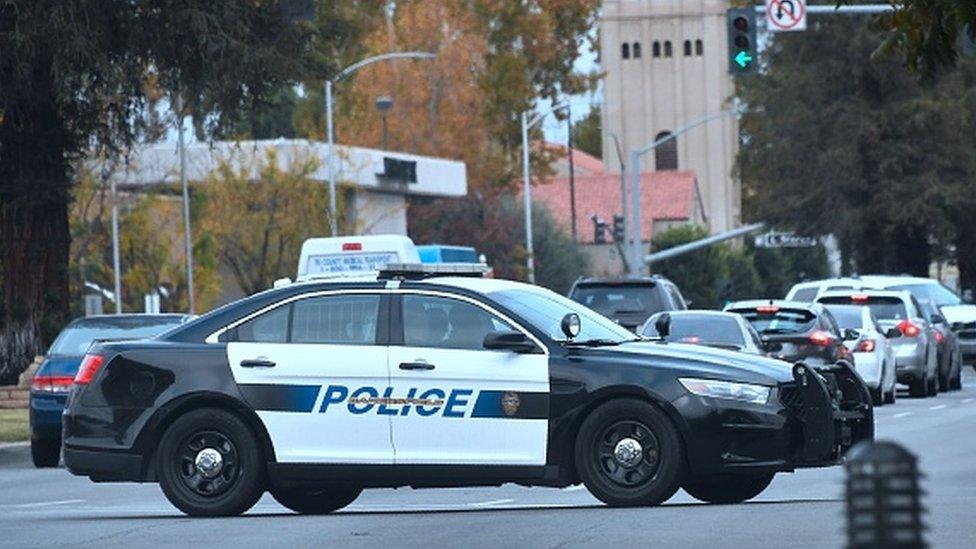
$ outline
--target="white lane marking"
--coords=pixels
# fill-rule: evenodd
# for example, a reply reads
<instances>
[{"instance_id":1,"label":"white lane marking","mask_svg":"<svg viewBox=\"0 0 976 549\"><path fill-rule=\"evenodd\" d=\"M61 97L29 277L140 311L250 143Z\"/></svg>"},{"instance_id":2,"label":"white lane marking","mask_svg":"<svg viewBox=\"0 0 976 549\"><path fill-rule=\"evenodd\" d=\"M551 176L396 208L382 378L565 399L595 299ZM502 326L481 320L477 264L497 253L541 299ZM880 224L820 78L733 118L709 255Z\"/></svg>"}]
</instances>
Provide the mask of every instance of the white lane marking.
<instances>
[{"instance_id":1,"label":"white lane marking","mask_svg":"<svg viewBox=\"0 0 976 549\"><path fill-rule=\"evenodd\" d=\"M586 489L585 485L581 484L570 486L569 486L562 489L562 491L566 492L570 492L581 491Z\"/></svg>"},{"instance_id":2,"label":"white lane marking","mask_svg":"<svg viewBox=\"0 0 976 549\"><path fill-rule=\"evenodd\" d=\"M975 399L973 398L966 398L962 400L962 403L969 403L973 401Z\"/></svg>"},{"instance_id":3,"label":"white lane marking","mask_svg":"<svg viewBox=\"0 0 976 549\"><path fill-rule=\"evenodd\" d=\"M509 498L505 499L492 500L483 502L469 503L468 505L472 507L490 507L490 506L506 504L514 502L515 501Z\"/></svg>"},{"instance_id":4,"label":"white lane marking","mask_svg":"<svg viewBox=\"0 0 976 549\"><path fill-rule=\"evenodd\" d=\"M942 409L947 408L947 405L945 404L939 404L941 405L937 405L929 407L929 410L933 410L933 411Z\"/></svg>"},{"instance_id":5,"label":"white lane marking","mask_svg":"<svg viewBox=\"0 0 976 549\"><path fill-rule=\"evenodd\" d=\"M78 499L72 499L70 500L64 500L32 503L15 505L16 508L32 508L49 506L60 505L65 505L69 504L82 503L86 500Z\"/></svg>"},{"instance_id":6,"label":"white lane marking","mask_svg":"<svg viewBox=\"0 0 976 549\"><path fill-rule=\"evenodd\" d=\"M905 417L912 415L912 412L900 412L902 413L895 414L891 417L894 419Z\"/></svg>"}]
</instances>

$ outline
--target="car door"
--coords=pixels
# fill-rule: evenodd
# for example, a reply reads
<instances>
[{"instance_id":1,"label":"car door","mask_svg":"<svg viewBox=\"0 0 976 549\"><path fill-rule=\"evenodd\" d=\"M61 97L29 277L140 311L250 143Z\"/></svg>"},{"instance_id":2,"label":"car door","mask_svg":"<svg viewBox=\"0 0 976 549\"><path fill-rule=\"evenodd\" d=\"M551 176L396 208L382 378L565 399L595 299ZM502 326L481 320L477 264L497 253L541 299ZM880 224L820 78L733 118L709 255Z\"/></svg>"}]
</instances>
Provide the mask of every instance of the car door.
<instances>
[{"instance_id":1,"label":"car door","mask_svg":"<svg viewBox=\"0 0 976 549\"><path fill-rule=\"evenodd\" d=\"M549 392L548 356L543 345L509 319L473 299L447 294L404 291L395 299L390 352L390 369L393 403L398 406L391 412L396 464L517 465L545 465L548 432ZM523 332L538 344L538 352L521 354L510 351L483 349L483 341L487 332L513 329Z\"/></svg>"},{"instance_id":2,"label":"car door","mask_svg":"<svg viewBox=\"0 0 976 549\"><path fill-rule=\"evenodd\" d=\"M391 424L388 416L378 415L369 398L376 398L389 382L387 337L388 329L387 299L379 293L346 291L342 292L322 292L301 297L260 312L231 329L225 339L230 367L245 399L255 410L269 433L278 462L392 464Z\"/></svg>"}]
</instances>

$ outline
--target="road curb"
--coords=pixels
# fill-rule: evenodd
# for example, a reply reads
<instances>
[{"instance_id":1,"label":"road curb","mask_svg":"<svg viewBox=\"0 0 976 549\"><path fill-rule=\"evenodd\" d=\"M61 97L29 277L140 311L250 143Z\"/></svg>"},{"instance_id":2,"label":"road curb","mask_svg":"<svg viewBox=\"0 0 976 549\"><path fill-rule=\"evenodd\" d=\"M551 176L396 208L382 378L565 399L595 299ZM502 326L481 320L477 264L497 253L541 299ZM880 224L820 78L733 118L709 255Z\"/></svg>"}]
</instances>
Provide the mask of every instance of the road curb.
<instances>
[{"instance_id":1,"label":"road curb","mask_svg":"<svg viewBox=\"0 0 976 549\"><path fill-rule=\"evenodd\" d=\"M0 466L24 463L25 459L29 459L29 441L21 441L23 442L0 443Z\"/></svg>"}]
</instances>

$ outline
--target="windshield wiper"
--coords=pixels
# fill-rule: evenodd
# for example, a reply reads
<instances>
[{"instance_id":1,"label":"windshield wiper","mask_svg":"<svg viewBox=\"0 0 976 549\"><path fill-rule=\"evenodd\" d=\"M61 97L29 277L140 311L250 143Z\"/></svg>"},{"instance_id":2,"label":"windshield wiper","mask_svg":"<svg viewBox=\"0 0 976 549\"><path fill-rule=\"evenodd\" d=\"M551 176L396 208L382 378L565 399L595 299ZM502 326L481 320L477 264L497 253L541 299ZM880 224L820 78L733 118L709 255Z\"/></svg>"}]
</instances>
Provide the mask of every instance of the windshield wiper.
<instances>
[{"instance_id":1,"label":"windshield wiper","mask_svg":"<svg viewBox=\"0 0 976 549\"><path fill-rule=\"evenodd\" d=\"M609 339L604 339L594 338L596 339L578 340L565 340L561 343L568 346L582 346L589 347L612 346L620 345L623 342Z\"/></svg>"}]
</instances>

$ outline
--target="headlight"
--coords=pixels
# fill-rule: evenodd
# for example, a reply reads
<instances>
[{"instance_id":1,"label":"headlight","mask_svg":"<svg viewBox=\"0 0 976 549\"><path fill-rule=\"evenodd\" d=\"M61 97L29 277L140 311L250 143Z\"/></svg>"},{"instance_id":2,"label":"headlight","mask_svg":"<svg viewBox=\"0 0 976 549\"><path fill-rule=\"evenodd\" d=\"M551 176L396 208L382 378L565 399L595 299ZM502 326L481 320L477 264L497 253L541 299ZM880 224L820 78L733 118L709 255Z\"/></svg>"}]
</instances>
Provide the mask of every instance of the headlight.
<instances>
[{"instance_id":1,"label":"headlight","mask_svg":"<svg viewBox=\"0 0 976 549\"><path fill-rule=\"evenodd\" d=\"M679 378L678 381L690 392L696 395L707 397L733 400L757 404L766 404L771 391L770 387L760 385L694 378Z\"/></svg>"}]
</instances>

